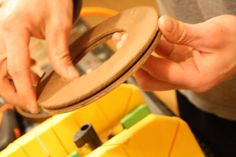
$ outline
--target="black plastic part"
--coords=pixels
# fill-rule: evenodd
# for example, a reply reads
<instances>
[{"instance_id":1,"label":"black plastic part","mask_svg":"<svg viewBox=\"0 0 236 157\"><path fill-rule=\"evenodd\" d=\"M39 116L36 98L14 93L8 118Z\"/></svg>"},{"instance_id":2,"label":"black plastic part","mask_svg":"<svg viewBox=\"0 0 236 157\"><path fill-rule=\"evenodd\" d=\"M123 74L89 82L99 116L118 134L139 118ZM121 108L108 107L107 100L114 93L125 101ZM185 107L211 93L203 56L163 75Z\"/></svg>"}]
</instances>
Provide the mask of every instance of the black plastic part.
<instances>
[{"instance_id":1,"label":"black plastic part","mask_svg":"<svg viewBox=\"0 0 236 157\"><path fill-rule=\"evenodd\" d=\"M95 149L100 146L102 145L102 143L98 136L93 127L90 123L86 123L88 124L84 124L76 134L73 139L74 143L78 146L77 147L81 148L82 147L87 143L91 148L91 149Z\"/></svg>"},{"instance_id":2,"label":"black plastic part","mask_svg":"<svg viewBox=\"0 0 236 157\"><path fill-rule=\"evenodd\" d=\"M5 111L1 114L3 115L0 127L0 150L2 150L6 147L17 138L14 132L15 127L16 128L19 128L18 123L16 118L16 114L15 110L12 110L10 109Z\"/></svg>"}]
</instances>

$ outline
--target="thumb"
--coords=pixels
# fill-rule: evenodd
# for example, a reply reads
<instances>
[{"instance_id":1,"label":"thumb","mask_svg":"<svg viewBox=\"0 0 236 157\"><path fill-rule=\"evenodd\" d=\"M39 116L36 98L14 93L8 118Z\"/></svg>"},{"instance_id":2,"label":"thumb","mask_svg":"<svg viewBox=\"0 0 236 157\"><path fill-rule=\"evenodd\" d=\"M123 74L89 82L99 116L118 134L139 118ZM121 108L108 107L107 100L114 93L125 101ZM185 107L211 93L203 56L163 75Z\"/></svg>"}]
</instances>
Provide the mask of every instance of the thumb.
<instances>
[{"instance_id":1,"label":"thumb","mask_svg":"<svg viewBox=\"0 0 236 157\"><path fill-rule=\"evenodd\" d=\"M160 29L164 37L169 41L173 43L191 46L195 47L197 44L199 40L200 37L201 39L201 34L199 30L196 25L184 23L180 21L178 21L170 17L166 16L161 16L158 22L158 24Z\"/></svg>"}]
</instances>

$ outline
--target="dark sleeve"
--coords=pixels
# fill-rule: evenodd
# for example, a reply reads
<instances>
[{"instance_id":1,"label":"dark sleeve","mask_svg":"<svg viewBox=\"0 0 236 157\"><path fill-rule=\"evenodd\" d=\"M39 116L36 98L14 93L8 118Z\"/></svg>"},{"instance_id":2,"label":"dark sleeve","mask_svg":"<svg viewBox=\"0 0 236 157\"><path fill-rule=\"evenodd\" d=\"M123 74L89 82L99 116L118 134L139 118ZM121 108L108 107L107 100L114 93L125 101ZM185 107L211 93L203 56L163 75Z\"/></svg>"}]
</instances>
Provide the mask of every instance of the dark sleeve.
<instances>
[{"instance_id":1,"label":"dark sleeve","mask_svg":"<svg viewBox=\"0 0 236 157\"><path fill-rule=\"evenodd\" d=\"M75 22L78 17L79 16L82 5L82 0L73 0L73 22Z\"/></svg>"}]
</instances>

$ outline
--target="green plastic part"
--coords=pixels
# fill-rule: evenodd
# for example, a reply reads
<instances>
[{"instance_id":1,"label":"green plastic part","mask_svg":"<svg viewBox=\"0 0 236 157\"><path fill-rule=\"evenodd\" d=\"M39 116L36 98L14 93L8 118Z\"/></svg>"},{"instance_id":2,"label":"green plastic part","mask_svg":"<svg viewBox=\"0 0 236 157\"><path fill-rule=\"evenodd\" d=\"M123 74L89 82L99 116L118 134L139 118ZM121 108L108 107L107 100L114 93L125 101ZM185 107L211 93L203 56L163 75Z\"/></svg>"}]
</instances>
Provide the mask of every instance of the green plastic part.
<instances>
[{"instance_id":1,"label":"green plastic part","mask_svg":"<svg viewBox=\"0 0 236 157\"><path fill-rule=\"evenodd\" d=\"M131 127L138 122L144 118L151 113L150 110L146 104L142 104L144 105L141 105L135 109L127 115L122 119L121 120L120 122L124 129L127 129Z\"/></svg>"},{"instance_id":2,"label":"green plastic part","mask_svg":"<svg viewBox=\"0 0 236 157\"><path fill-rule=\"evenodd\" d=\"M77 151L75 151L73 152L68 156L71 157L81 157L80 154L79 155Z\"/></svg>"}]
</instances>

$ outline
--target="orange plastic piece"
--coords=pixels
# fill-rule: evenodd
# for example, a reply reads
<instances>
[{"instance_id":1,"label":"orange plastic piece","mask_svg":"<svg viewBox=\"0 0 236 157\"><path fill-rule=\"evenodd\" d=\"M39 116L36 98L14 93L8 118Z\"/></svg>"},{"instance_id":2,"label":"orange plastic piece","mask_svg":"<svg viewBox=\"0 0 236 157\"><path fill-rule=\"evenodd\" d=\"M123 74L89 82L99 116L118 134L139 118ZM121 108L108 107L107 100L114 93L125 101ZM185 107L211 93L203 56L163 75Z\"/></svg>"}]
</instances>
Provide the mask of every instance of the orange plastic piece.
<instances>
[{"instance_id":1,"label":"orange plastic piece","mask_svg":"<svg viewBox=\"0 0 236 157\"><path fill-rule=\"evenodd\" d=\"M114 10L106 8L100 7L86 7L82 8L80 15L81 16L83 17L88 16L95 16L106 17L110 17L116 15L118 12Z\"/></svg>"},{"instance_id":2,"label":"orange plastic piece","mask_svg":"<svg viewBox=\"0 0 236 157\"><path fill-rule=\"evenodd\" d=\"M14 128L14 130L13 130L16 137L17 138L19 138L21 136L21 132L19 128Z\"/></svg>"}]
</instances>

